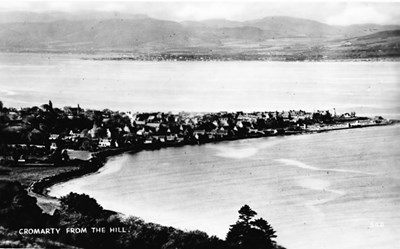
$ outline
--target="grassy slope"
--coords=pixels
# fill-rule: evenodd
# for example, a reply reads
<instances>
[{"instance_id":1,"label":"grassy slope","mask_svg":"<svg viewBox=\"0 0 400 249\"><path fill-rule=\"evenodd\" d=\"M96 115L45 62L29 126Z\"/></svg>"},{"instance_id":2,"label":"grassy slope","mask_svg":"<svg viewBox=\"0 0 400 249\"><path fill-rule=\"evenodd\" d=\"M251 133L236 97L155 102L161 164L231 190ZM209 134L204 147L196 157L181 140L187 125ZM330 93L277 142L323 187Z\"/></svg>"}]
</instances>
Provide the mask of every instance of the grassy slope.
<instances>
[{"instance_id":1,"label":"grassy slope","mask_svg":"<svg viewBox=\"0 0 400 249\"><path fill-rule=\"evenodd\" d=\"M14 167L0 166L0 179L13 180L19 181L22 185L25 188L29 187L33 182L45 177L47 177L69 171L74 170L79 168L74 166L58 167Z\"/></svg>"}]
</instances>

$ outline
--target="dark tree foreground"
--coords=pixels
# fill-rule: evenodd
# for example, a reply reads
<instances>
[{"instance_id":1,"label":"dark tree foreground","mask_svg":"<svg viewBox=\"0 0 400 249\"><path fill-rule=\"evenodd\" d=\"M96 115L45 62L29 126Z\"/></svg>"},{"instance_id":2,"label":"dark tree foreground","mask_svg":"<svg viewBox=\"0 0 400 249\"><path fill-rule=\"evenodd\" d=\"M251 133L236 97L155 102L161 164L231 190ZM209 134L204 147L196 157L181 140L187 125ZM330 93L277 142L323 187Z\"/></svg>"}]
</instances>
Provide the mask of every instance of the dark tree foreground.
<instances>
[{"instance_id":1,"label":"dark tree foreground","mask_svg":"<svg viewBox=\"0 0 400 249\"><path fill-rule=\"evenodd\" d=\"M262 218L254 219L254 217L258 214L247 205L244 205L239 211L239 218L237 222L231 226L226 238L226 241L231 248L244 249L264 249L277 248L277 244L273 239L277 237L272 227L267 221Z\"/></svg>"},{"instance_id":2,"label":"dark tree foreground","mask_svg":"<svg viewBox=\"0 0 400 249\"><path fill-rule=\"evenodd\" d=\"M239 211L239 219L229 230L226 240L222 240L214 236L210 236L201 231L185 231L174 228L146 222L137 217L122 217L117 213L104 209L96 200L87 195L72 193L60 198L60 205L53 215L43 214L37 204L35 198L29 196L20 183L13 181L0 180L0 248L15 247L9 245L18 245L24 248L69 248L73 247L93 249L200 249L280 249L273 239L276 238L275 232L268 222L261 218L255 219L257 213L247 205L243 206ZM51 234L22 234L18 232L22 228L35 228L42 229L51 227L58 228L62 232ZM88 230L81 233L67 233L68 228L84 228ZM116 227L123 228L124 232L114 233L110 229ZM90 228L105 228L103 233L94 232Z\"/></svg>"}]
</instances>

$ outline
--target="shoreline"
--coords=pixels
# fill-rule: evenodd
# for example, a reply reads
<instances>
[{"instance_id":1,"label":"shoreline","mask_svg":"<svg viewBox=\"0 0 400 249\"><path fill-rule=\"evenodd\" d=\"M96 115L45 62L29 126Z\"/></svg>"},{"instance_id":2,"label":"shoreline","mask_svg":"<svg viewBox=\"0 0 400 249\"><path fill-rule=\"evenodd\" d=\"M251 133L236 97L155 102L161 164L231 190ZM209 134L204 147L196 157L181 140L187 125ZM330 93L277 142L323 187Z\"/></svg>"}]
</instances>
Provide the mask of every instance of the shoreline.
<instances>
[{"instance_id":1,"label":"shoreline","mask_svg":"<svg viewBox=\"0 0 400 249\"><path fill-rule=\"evenodd\" d=\"M219 59L201 60L202 59L179 60L166 60L144 59L137 59L133 57L123 56L124 52L117 52L89 53L81 52L43 51L0 51L0 55L3 54L25 54L46 55L66 56L75 57L80 60L103 61L125 61L148 62L297 62L299 63L304 62L308 63L312 62L316 63L333 62L400 62L400 56L388 57L376 57L354 58L321 59L292 60L279 58L266 58L261 60L259 59L236 59L228 58L229 56L224 57L224 56Z\"/></svg>"},{"instance_id":2,"label":"shoreline","mask_svg":"<svg viewBox=\"0 0 400 249\"><path fill-rule=\"evenodd\" d=\"M120 155L127 152L131 153L135 153L147 150L157 150L163 148L178 147L192 145L201 145L211 143L217 143L227 141L231 141L256 138L280 136L309 135L334 131L355 129L386 126L399 125L400 121L396 120L390 120L385 124L372 124L349 127L329 128L329 126L322 129L305 130L297 132L283 134L271 135L254 134L253 136L245 137L240 137L228 139L224 139L202 143L169 145L165 146L141 146L141 148L135 147L118 148L101 151L93 153L93 158L88 161L83 162L74 166L79 166L79 169L69 171L47 177L45 177L31 183L27 189L28 194L32 193L34 195L42 197L49 200L58 200L59 198L51 196L50 197L48 189L53 186L64 182L98 172L106 163L107 158Z\"/></svg>"},{"instance_id":3,"label":"shoreline","mask_svg":"<svg viewBox=\"0 0 400 249\"><path fill-rule=\"evenodd\" d=\"M48 195L48 191L47 189L54 185L68 181L77 178L96 172L103 167L107 158L112 156L116 156L126 152L138 152L137 148L126 147L128 148L114 149L107 150L93 153L93 158L87 161L77 163L78 169L65 172L51 176L42 178L38 180L31 183L27 190L29 193L33 193L47 198L54 199L59 199Z\"/></svg>"}]
</instances>

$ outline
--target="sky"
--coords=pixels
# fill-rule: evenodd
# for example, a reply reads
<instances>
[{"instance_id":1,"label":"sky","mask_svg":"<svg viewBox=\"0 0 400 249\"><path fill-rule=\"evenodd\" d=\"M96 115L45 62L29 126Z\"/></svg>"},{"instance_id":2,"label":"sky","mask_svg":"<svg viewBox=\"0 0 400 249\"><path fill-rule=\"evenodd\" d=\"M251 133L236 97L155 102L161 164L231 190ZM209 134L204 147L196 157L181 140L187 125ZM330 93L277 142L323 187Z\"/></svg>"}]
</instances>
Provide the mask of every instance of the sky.
<instances>
[{"instance_id":1,"label":"sky","mask_svg":"<svg viewBox=\"0 0 400 249\"><path fill-rule=\"evenodd\" d=\"M293 0L279 1L241 1L235 0L227 1L223 0L215 1L171 1L167 0L151 1L134 1L130 0L114 1L100 1L57 0L48 1L20 0L2 0L0 3L0 11L31 11L35 12L58 11L66 12L89 11L103 11L126 12L136 14L145 14L151 17L160 19L176 21L193 20L218 19L225 19L242 21L262 18L268 16L289 16L310 19L333 25L345 25L366 23L387 24L395 24L400 25L400 0L383 2L379 1L365 2L347 0L342 2L325 0L313 1L297 1Z\"/></svg>"}]
</instances>

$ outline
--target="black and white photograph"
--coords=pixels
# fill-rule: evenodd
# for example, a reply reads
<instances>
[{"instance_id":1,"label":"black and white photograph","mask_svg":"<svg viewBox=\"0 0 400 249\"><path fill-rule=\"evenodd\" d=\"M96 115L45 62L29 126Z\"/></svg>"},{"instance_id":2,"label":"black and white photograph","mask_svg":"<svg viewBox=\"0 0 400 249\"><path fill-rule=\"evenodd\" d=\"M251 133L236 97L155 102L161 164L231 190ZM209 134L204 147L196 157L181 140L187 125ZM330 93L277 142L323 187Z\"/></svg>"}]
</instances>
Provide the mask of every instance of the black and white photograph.
<instances>
[{"instance_id":1,"label":"black and white photograph","mask_svg":"<svg viewBox=\"0 0 400 249\"><path fill-rule=\"evenodd\" d=\"M395 249L400 244L400 1L222 1L198 1L168 0L150 1L6 0L0 2L0 248L141 249Z\"/></svg>"}]
</instances>

